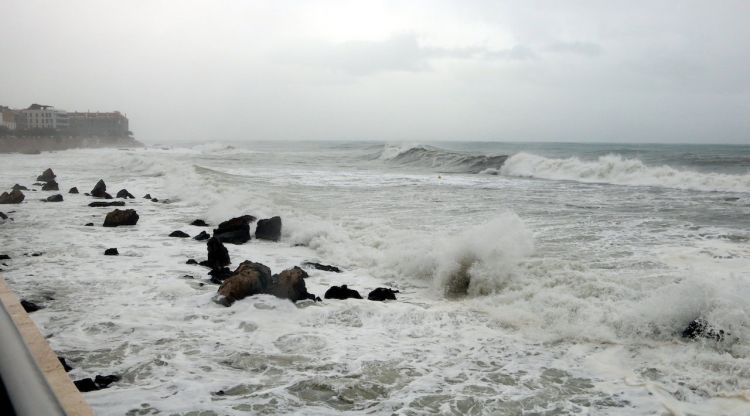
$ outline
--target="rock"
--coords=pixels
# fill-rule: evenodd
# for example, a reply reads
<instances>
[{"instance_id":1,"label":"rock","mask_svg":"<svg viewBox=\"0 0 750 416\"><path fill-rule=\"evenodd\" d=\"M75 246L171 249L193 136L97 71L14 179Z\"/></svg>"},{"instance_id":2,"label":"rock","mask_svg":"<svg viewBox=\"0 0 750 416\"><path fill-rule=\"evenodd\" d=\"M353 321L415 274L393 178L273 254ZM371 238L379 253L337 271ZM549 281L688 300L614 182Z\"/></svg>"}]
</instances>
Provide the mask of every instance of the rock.
<instances>
[{"instance_id":1,"label":"rock","mask_svg":"<svg viewBox=\"0 0 750 416\"><path fill-rule=\"evenodd\" d=\"M352 298L358 299L362 299L361 295L355 290L350 289L345 285L340 286L342 287L333 286L327 290L324 296L327 299L338 299L342 300Z\"/></svg>"},{"instance_id":2,"label":"rock","mask_svg":"<svg viewBox=\"0 0 750 416\"><path fill-rule=\"evenodd\" d=\"M377 288L372 291L368 294L368 300L375 301L396 300L395 294L400 292L397 290L393 290L389 288L384 288L380 287L382 288Z\"/></svg>"},{"instance_id":3,"label":"rock","mask_svg":"<svg viewBox=\"0 0 750 416\"><path fill-rule=\"evenodd\" d=\"M0 204L19 204L25 199L25 195L19 190L12 190L10 193L4 192L0 195Z\"/></svg>"},{"instance_id":4,"label":"rock","mask_svg":"<svg viewBox=\"0 0 750 416\"><path fill-rule=\"evenodd\" d=\"M190 225L202 227L207 227L209 226L204 220L200 219L195 219Z\"/></svg>"},{"instance_id":5,"label":"rock","mask_svg":"<svg viewBox=\"0 0 750 416\"><path fill-rule=\"evenodd\" d=\"M43 191L57 191L59 190L59 186L58 183L53 180L53 181L48 182L43 185L42 188Z\"/></svg>"},{"instance_id":6,"label":"rock","mask_svg":"<svg viewBox=\"0 0 750 416\"><path fill-rule=\"evenodd\" d=\"M145 199L150 199L148 200L152 199L151 195L149 194L147 194L142 197Z\"/></svg>"},{"instance_id":7,"label":"rock","mask_svg":"<svg viewBox=\"0 0 750 416\"><path fill-rule=\"evenodd\" d=\"M90 378L84 378L86 379L75 380L74 383L80 392L87 392L99 390L99 388L94 381Z\"/></svg>"},{"instance_id":8,"label":"rock","mask_svg":"<svg viewBox=\"0 0 750 416\"><path fill-rule=\"evenodd\" d=\"M320 263L310 262L304 262L302 265L306 267L312 267L318 270L320 270L330 272L340 273L342 272L338 267L329 265L325 265Z\"/></svg>"},{"instance_id":9,"label":"rock","mask_svg":"<svg viewBox=\"0 0 750 416\"><path fill-rule=\"evenodd\" d=\"M258 221L256 229L255 236L257 239L261 239L274 241L278 241L281 236L281 232L282 224L281 219L278 215L269 219L263 219Z\"/></svg>"},{"instance_id":10,"label":"rock","mask_svg":"<svg viewBox=\"0 0 750 416\"><path fill-rule=\"evenodd\" d=\"M44 200L47 202L61 202L63 201L63 197L61 194L57 194L55 195L50 196Z\"/></svg>"},{"instance_id":11,"label":"rock","mask_svg":"<svg viewBox=\"0 0 750 416\"><path fill-rule=\"evenodd\" d=\"M125 206L125 202L123 201L114 201L110 202L98 201L94 201L96 202L92 202L87 206L92 207L101 207L120 206Z\"/></svg>"},{"instance_id":12,"label":"rock","mask_svg":"<svg viewBox=\"0 0 750 416\"><path fill-rule=\"evenodd\" d=\"M210 235L205 231L201 231L201 233L200 233L194 237L193 238L193 239L198 241L202 241L206 240L210 238Z\"/></svg>"},{"instance_id":13,"label":"rock","mask_svg":"<svg viewBox=\"0 0 750 416\"><path fill-rule=\"evenodd\" d=\"M28 191L29 190L27 187L17 184L15 184L12 188L12 190L24 191Z\"/></svg>"},{"instance_id":14,"label":"rock","mask_svg":"<svg viewBox=\"0 0 750 416\"><path fill-rule=\"evenodd\" d=\"M244 261L221 285L218 290L218 295L215 299L216 302L225 306L229 306L236 301L252 295L268 293L269 286L271 281L271 272L269 268L262 264L249 261Z\"/></svg>"},{"instance_id":15,"label":"rock","mask_svg":"<svg viewBox=\"0 0 750 416\"><path fill-rule=\"evenodd\" d=\"M116 209L108 213L105 219L103 226L106 227L112 227L123 226L136 225L139 217L135 210L131 209L123 210Z\"/></svg>"},{"instance_id":16,"label":"rock","mask_svg":"<svg viewBox=\"0 0 750 416\"><path fill-rule=\"evenodd\" d=\"M106 388L111 384L115 382L120 381L120 377L116 375L110 375L104 376L100 375L96 375L94 379L94 381L99 388L102 389Z\"/></svg>"},{"instance_id":17,"label":"rock","mask_svg":"<svg viewBox=\"0 0 750 416\"><path fill-rule=\"evenodd\" d=\"M67 363L65 358L57 356L59 361L66 373L72 370L74 368Z\"/></svg>"},{"instance_id":18,"label":"rock","mask_svg":"<svg viewBox=\"0 0 750 416\"><path fill-rule=\"evenodd\" d=\"M213 236L223 242L233 244L242 244L250 240L250 229L249 224L255 220L255 217L248 215L234 218L219 224L218 228L213 230Z\"/></svg>"},{"instance_id":19,"label":"rock","mask_svg":"<svg viewBox=\"0 0 750 416\"><path fill-rule=\"evenodd\" d=\"M119 191L118 192L116 195L117 198L130 199L134 199L136 198L125 189L123 189Z\"/></svg>"},{"instance_id":20,"label":"rock","mask_svg":"<svg viewBox=\"0 0 750 416\"><path fill-rule=\"evenodd\" d=\"M216 284L220 284L232 275L232 273L230 269L226 267L219 269L213 269L207 274L211 277L209 282Z\"/></svg>"},{"instance_id":21,"label":"rock","mask_svg":"<svg viewBox=\"0 0 750 416\"><path fill-rule=\"evenodd\" d=\"M94 224L92 223L87 223L84 225L89 227L94 226Z\"/></svg>"},{"instance_id":22,"label":"rock","mask_svg":"<svg viewBox=\"0 0 750 416\"><path fill-rule=\"evenodd\" d=\"M0 213L0 220L7 220L9 218L5 213L1 212Z\"/></svg>"},{"instance_id":23,"label":"rock","mask_svg":"<svg viewBox=\"0 0 750 416\"><path fill-rule=\"evenodd\" d=\"M71 194L79 194L78 188L77 187L74 187L70 188L70 189L68 193Z\"/></svg>"},{"instance_id":24,"label":"rock","mask_svg":"<svg viewBox=\"0 0 750 416\"><path fill-rule=\"evenodd\" d=\"M721 329L716 328L703 318L699 318L690 322L681 334L683 338L693 339L702 338L711 339L717 341L721 341L730 334Z\"/></svg>"},{"instance_id":25,"label":"rock","mask_svg":"<svg viewBox=\"0 0 750 416\"><path fill-rule=\"evenodd\" d=\"M36 186L44 186L45 182L37 182L32 185Z\"/></svg>"},{"instance_id":26,"label":"rock","mask_svg":"<svg viewBox=\"0 0 750 416\"><path fill-rule=\"evenodd\" d=\"M186 238L191 237L186 233L182 231L178 230L177 231L173 231L173 232L169 234L169 237L182 238Z\"/></svg>"},{"instance_id":27,"label":"rock","mask_svg":"<svg viewBox=\"0 0 750 416\"><path fill-rule=\"evenodd\" d=\"M105 182L101 179L100 179L92 190L91 189L90 195L97 198L112 199L112 196L106 192L106 186Z\"/></svg>"},{"instance_id":28,"label":"rock","mask_svg":"<svg viewBox=\"0 0 750 416\"><path fill-rule=\"evenodd\" d=\"M308 277L307 273L302 269L295 266L294 268L285 270L278 274L272 276L269 289L269 293L277 297L284 299L288 299L294 302L307 299L316 300L315 296L307 292L304 279Z\"/></svg>"},{"instance_id":29,"label":"rock","mask_svg":"<svg viewBox=\"0 0 750 416\"><path fill-rule=\"evenodd\" d=\"M8 255L5 254L1 255L0 256L0 260L9 260L12 258Z\"/></svg>"},{"instance_id":30,"label":"rock","mask_svg":"<svg viewBox=\"0 0 750 416\"><path fill-rule=\"evenodd\" d=\"M118 256L119 254L118 249L116 248L109 248L105 250L104 255L109 256Z\"/></svg>"},{"instance_id":31,"label":"rock","mask_svg":"<svg viewBox=\"0 0 750 416\"><path fill-rule=\"evenodd\" d=\"M208 259L200 264L216 270L217 270L229 265L231 263L228 251L221 241L214 237L212 237L207 242Z\"/></svg>"},{"instance_id":32,"label":"rock","mask_svg":"<svg viewBox=\"0 0 750 416\"><path fill-rule=\"evenodd\" d=\"M188 259L186 262L186 264L191 265L196 265L199 263L194 259Z\"/></svg>"},{"instance_id":33,"label":"rock","mask_svg":"<svg viewBox=\"0 0 750 416\"><path fill-rule=\"evenodd\" d=\"M28 313L31 313L44 308L32 302L22 299L20 303L24 310Z\"/></svg>"},{"instance_id":34,"label":"rock","mask_svg":"<svg viewBox=\"0 0 750 416\"><path fill-rule=\"evenodd\" d=\"M152 198L151 201L154 202L158 202L160 201L156 198Z\"/></svg>"},{"instance_id":35,"label":"rock","mask_svg":"<svg viewBox=\"0 0 750 416\"><path fill-rule=\"evenodd\" d=\"M49 168L42 173L42 174L38 176L36 180L40 182L49 182L54 181L56 176L53 171Z\"/></svg>"}]
</instances>

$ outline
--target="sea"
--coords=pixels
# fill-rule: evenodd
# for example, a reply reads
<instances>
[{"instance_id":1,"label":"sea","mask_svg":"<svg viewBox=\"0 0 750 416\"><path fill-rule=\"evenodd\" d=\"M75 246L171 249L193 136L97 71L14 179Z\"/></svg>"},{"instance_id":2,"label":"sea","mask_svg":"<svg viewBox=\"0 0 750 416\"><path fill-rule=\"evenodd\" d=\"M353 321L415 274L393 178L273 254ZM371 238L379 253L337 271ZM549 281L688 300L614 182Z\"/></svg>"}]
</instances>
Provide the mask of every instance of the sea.
<instances>
[{"instance_id":1,"label":"sea","mask_svg":"<svg viewBox=\"0 0 750 416\"><path fill-rule=\"evenodd\" d=\"M121 381L83 396L98 415L329 415L334 414L455 415L750 415L750 146L698 145L457 142L425 143L333 142L219 142L154 145L138 149L81 149L29 155L0 154L0 186L4 191L17 183L32 188L21 205L0 205L13 218L0 225L1 253L12 256L0 266L9 286L21 297L45 306L31 315L54 350L72 365L71 379L117 374ZM175 229L194 235L209 228L189 225L196 218L213 225L246 213L262 219L280 215L284 227L279 243L254 239L242 245L227 244L233 268L246 259L265 264L275 273L309 261L340 267L341 274L308 268L307 289L322 298L329 286L346 284L366 298L292 303L266 294L246 298L227 308L214 302L217 286L208 282L207 269L185 261L206 259L206 242L167 237ZM102 178L112 194L124 188L137 197L125 203L141 216L136 227L102 228L108 208L91 208L86 193ZM41 202L52 193L32 185L45 168L54 169L64 202ZM681 333L697 318L724 334L720 337L684 338ZM368 301L367 294L378 286L399 290L396 301ZM102 255L110 247L119 248L119 257ZM74 185L81 194L66 193Z\"/></svg>"}]
</instances>

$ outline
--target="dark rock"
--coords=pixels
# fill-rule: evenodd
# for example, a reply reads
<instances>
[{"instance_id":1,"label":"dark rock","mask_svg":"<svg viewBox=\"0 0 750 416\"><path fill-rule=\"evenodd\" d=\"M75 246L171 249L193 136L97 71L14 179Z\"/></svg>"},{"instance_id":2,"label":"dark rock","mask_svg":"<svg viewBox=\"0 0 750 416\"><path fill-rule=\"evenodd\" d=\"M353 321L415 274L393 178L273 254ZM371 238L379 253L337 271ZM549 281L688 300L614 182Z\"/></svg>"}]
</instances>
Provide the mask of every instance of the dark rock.
<instances>
[{"instance_id":1,"label":"dark rock","mask_svg":"<svg viewBox=\"0 0 750 416\"><path fill-rule=\"evenodd\" d=\"M84 225L86 226L90 226L88 227L93 226L95 225L92 223L88 223L86 224Z\"/></svg>"},{"instance_id":2,"label":"dark rock","mask_svg":"<svg viewBox=\"0 0 750 416\"><path fill-rule=\"evenodd\" d=\"M105 250L104 255L109 256L118 256L119 254L118 249L116 248L109 248Z\"/></svg>"},{"instance_id":3,"label":"dark rock","mask_svg":"<svg viewBox=\"0 0 750 416\"><path fill-rule=\"evenodd\" d=\"M117 198L130 199L134 199L136 198L125 189L123 189L119 191L118 192L116 195Z\"/></svg>"},{"instance_id":4,"label":"dark rock","mask_svg":"<svg viewBox=\"0 0 750 416\"><path fill-rule=\"evenodd\" d=\"M80 392L87 392L99 390L99 388L95 382L90 378L84 378L86 379L75 380L74 383Z\"/></svg>"},{"instance_id":5,"label":"dark rock","mask_svg":"<svg viewBox=\"0 0 750 416\"><path fill-rule=\"evenodd\" d=\"M213 230L213 236L223 242L233 244L242 244L250 240L250 229L249 224L255 220L255 217L248 215L234 218L219 224L218 228Z\"/></svg>"},{"instance_id":6,"label":"dark rock","mask_svg":"<svg viewBox=\"0 0 750 416\"><path fill-rule=\"evenodd\" d=\"M282 224L281 219L278 215L269 219L263 219L258 221L256 229L255 236L258 239L262 239L274 241L278 241L281 236L281 232Z\"/></svg>"},{"instance_id":7,"label":"dark rock","mask_svg":"<svg viewBox=\"0 0 750 416\"><path fill-rule=\"evenodd\" d=\"M721 329L716 328L704 319L699 318L690 322L681 334L683 338L693 339L702 338L711 339L717 341L721 341L730 334Z\"/></svg>"},{"instance_id":8,"label":"dark rock","mask_svg":"<svg viewBox=\"0 0 750 416\"><path fill-rule=\"evenodd\" d=\"M102 389L106 388L112 383L120 381L120 377L116 375L110 375L104 376L100 375L96 375L94 381L99 388Z\"/></svg>"},{"instance_id":9,"label":"dark rock","mask_svg":"<svg viewBox=\"0 0 750 416\"><path fill-rule=\"evenodd\" d=\"M57 356L59 361L66 373L72 370L74 368L67 363L65 358Z\"/></svg>"},{"instance_id":10,"label":"dark rock","mask_svg":"<svg viewBox=\"0 0 750 416\"><path fill-rule=\"evenodd\" d=\"M200 233L194 237L193 238L193 239L198 241L202 241L206 240L210 238L210 235L205 231L201 231L201 233Z\"/></svg>"},{"instance_id":11,"label":"dark rock","mask_svg":"<svg viewBox=\"0 0 750 416\"><path fill-rule=\"evenodd\" d=\"M123 210L115 209L115 210L107 214L103 226L106 227L112 227L123 226L136 225L139 217L135 210L131 209Z\"/></svg>"},{"instance_id":12,"label":"dark rock","mask_svg":"<svg viewBox=\"0 0 750 416\"><path fill-rule=\"evenodd\" d=\"M0 195L0 204L19 204L25 199L25 195L19 190L12 190L10 193L4 192Z\"/></svg>"},{"instance_id":13,"label":"dark rock","mask_svg":"<svg viewBox=\"0 0 750 416\"><path fill-rule=\"evenodd\" d=\"M186 233L182 231L178 230L177 231L173 231L173 232L169 234L169 237L183 238L186 238L191 237Z\"/></svg>"},{"instance_id":14,"label":"dark rock","mask_svg":"<svg viewBox=\"0 0 750 416\"><path fill-rule=\"evenodd\" d=\"M56 176L53 171L49 168L42 173L42 174L38 176L36 180L42 182L49 182L54 181Z\"/></svg>"},{"instance_id":15,"label":"dark rock","mask_svg":"<svg viewBox=\"0 0 750 416\"><path fill-rule=\"evenodd\" d=\"M213 269L207 274L211 277L209 282L216 284L220 284L232 275L232 273L230 269L226 267L219 269Z\"/></svg>"},{"instance_id":16,"label":"dark rock","mask_svg":"<svg viewBox=\"0 0 750 416\"><path fill-rule=\"evenodd\" d=\"M34 252L30 254L27 253L26 255L28 256L30 255L32 257L38 257L44 254L45 253L39 252Z\"/></svg>"},{"instance_id":17,"label":"dark rock","mask_svg":"<svg viewBox=\"0 0 750 416\"><path fill-rule=\"evenodd\" d=\"M43 185L42 188L43 191L59 191L59 187L58 183L53 180L53 181L48 182Z\"/></svg>"},{"instance_id":18,"label":"dark rock","mask_svg":"<svg viewBox=\"0 0 750 416\"><path fill-rule=\"evenodd\" d=\"M190 225L203 227L207 227L209 226L204 220L200 219L195 219Z\"/></svg>"},{"instance_id":19,"label":"dark rock","mask_svg":"<svg viewBox=\"0 0 750 416\"><path fill-rule=\"evenodd\" d=\"M145 199L150 199L148 200L152 199L151 195L149 194L147 194L142 197Z\"/></svg>"},{"instance_id":20,"label":"dark rock","mask_svg":"<svg viewBox=\"0 0 750 416\"><path fill-rule=\"evenodd\" d=\"M96 202L92 202L87 206L92 207L101 207L120 206L125 206L125 202L123 201L114 201L110 202L98 201L94 201Z\"/></svg>"},{"instance_id":21,"label":"dark rock","mask_svg":"<svg viewBox=\"0 0 750 416\"><path fill-rule=\"evenodd\" d=\"M382 288L377 288L372 291L368 294L368 300L375 301L396 300L395 294L400 292L397 290L393 290L388 288L384 288L380 287Z\"/></svg>"},{"instance_id":22,"label":"dark rock","mask_svg":"<svg viewBox=\"0 0 750 416\"><path fill-rule=\"evenodd\" d=\"M252 295L268 293L271 280L271 272L269 268L262 264L244 260L229 278L224 281L218 290L218 295L214 301L225 306L229 306L236 301Z\"/></svg>"},{"instance_id":23,"label":"dark rock","mask_svg":"<svg viewBox=\"0 0 750 416\"><path fill-rule=\"evenodd\" d=\"M320 263L310 262L304 262L302 265L306 267L312 267L318 270L320 270L330 272L341 273L342 271L338 267L330 265L325 265Z\"/></svg>"},{"instance_id":24,"label":"dark rock","mask_svg":"<svg viewBox=\"0 0 750 416\"><path fill-rule=\"evenodd\" d=\"M340 300L352 298L358 299L362 299L361 295L355 290L350 289L345 285L340 286L333 286L327 290L324 296L327 299L340 299Z\"/></svg>"},{"instance_id":25,"label":"dark rock","mask_svg":"<svg viewBox=\"0 0 750 416\"><path fill-rule=\"evenodd\" d=\"M90 195L97 198L112 199L112 196L106 192L106 186L105 182L101 179L100 179L92 190L91 189Z\"/></svg>"},{"instance_id":26,"label":"dark rock","mask_svg":"<svg viewBox=\"0 0 750 416\"><path fill-rule=\"evenodd\" d=\"M12 188L12 190L24 191L28 191L29 190L27 187L17 184L15 184Z\"/></svg>"},{"instance_id":27,"label":"dark rock","mask_svg":"<svg viewBox=\"0 0 750 416\"><path fill-rule=\"evenodd\" d=\"M188 259L186 262L186 264L191 265L196 265L199 263L194 259Z\"/></svg>"},{"instance_id":28,"label":"dark rock","mask_svg":"<svg viewBox=\"0 0 750 416\"><path fill-rule=\"evenodd\" d=\"M0 260L9 260L12 258L8 255L5 254L1 255L0 256Z\"/></svg>"},{"instance_id":29,"label":"dark rock","mask_svg":"<svg viewBox=\"0 0 750 416\"><path fill-rule=\"evenodd\" d=\"M152 198L151 201L154 202L158 202L160 201L156 198Z\"/></svg>"},{"instance_id":30,"label":"dark rock","mask_svg":"<svg viewBox=\"0 0 750 416\"><path fill-rule=\"evenodd\" d=\"M32 302L22 299L20 303L24 310L28 313L31 313L44 308Z\"/></svg>"},{"instance_id":31,"label":"dark rock","mask_svg":"<svg viewBox=\"0 0 750 416\"><path fill-rule=\"evenodd\" d=\"M5 220L9 218L5 213L1 212L0 213L0 218L1 220Z\"/></svg>"},{"instance_id":32,"label":"dark rock","mask_svg":"<svg viewBox=\"0 0 750 416\"><path fill-rule=\"evenodd\" d=\"M79 194L78 188L77 187L74 187L70 188L70 189L68 193L71 194Z\"/></svg>"},{"instance_id":33,"label":"dark rock","mask_svg":"<svg viewBox=\"0 0 750 416\"><path fill-rule=\"evenodd\" d=\"M231 263L228 251L221 241L214 237L209 239L207 242L208 259L200 264L217 270L229 265Z\"/></svg>"},{"instance_id":34,"label":"dark rock","mask_svg":"<svg viewBox=\"0 0 750 416\"><path fill-rule=\"evenodd\" d=\"M307 292L304 279L308 277L307 273L302 269L295 266L294 268L285 270L276 275L272 276L269 291L270 294L283 299L288 299L294 302L307 299L316 300L315 296Z\"/></svg>"},{"instance_id":35,"label":"dark rock","mask_svg":"<svg viewBox=\"0 0 750 416\"><path fill-rule=\"evenodd\" d=\"M63 197L61 194L57 194L55 195L50 196L44 200L47 202L61 202L63 201Z\"/></svg>"}]
</instances>

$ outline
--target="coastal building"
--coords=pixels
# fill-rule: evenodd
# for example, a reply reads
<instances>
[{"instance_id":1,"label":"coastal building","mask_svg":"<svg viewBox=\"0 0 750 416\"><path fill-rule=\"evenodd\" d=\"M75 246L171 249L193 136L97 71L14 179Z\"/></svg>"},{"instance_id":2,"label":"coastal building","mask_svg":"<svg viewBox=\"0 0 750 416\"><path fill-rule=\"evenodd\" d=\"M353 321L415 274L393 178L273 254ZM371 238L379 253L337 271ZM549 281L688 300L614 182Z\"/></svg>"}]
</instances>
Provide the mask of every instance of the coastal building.
<instances>
[{"instance_id":1,"label":"coastal building","mask_svg":"<svg viewBox=\"0 0 750 416\"><path fill-rule=\"evenodd\" d=\"M129 136L129 122L126 116L117 111L112 112L77 112L69 113L69 133L74 136L103 137L125 137Z\"/></svg>"},{"instance_id":2,"label":"coastal building","mask_svg":"<svg viewBox=\"0 0 750 416\"><path fill-rule=\"evenodd\" d=\"M22 129L46 129L65 130L69 128L68 113L62 110L47 105L33 104L28 108L21 111L21 117L16 120L17 128Z\"/></svg>"}]
</instances>

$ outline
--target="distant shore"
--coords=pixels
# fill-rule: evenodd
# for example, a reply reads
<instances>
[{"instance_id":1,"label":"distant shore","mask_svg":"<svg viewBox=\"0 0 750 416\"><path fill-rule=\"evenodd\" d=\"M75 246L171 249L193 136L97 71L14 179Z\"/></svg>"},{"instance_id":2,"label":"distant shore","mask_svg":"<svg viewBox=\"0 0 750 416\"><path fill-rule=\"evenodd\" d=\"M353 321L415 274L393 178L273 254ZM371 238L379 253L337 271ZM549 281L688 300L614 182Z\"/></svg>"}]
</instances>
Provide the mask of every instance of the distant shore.
<instances>
[{"instance_id":1,"label":"distant shore","mask_svg":"<svg viewBox=\"0 0 750 416\"><path fill-rule=\"evenodd\" d=\"M8 137L0 137L0 153L15 153L34 154L46 151L55 151L79 148L97 148L120 147L143 147L143 144L131 137L56 137L52 136L34 137L22 137L10 136Z\"/></svg>"}]
</instances>

